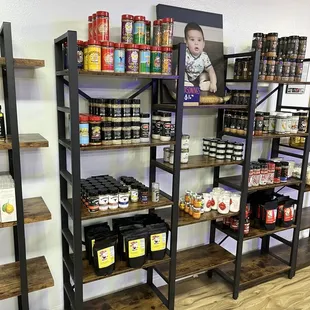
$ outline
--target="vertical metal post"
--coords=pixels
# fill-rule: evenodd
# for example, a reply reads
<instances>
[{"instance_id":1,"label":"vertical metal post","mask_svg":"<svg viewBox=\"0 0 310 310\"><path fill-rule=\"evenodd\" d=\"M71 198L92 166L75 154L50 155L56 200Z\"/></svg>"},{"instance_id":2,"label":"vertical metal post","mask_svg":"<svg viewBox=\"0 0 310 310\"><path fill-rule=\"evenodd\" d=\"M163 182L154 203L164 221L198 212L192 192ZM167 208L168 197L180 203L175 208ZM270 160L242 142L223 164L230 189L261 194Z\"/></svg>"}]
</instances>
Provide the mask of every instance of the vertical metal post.
<instances>
[{"instance_id":1,"label":"vertical metal post","mask_svg":"<svg viewBox=\"0 0 310 310\"><path fill-rule=\"evenodd\" d=\"M24 226L24 215L21 176L20 151L19 140L18 123L16 101L15 78L12 46L11 23L4 22L2 26L0 37L1 52L1 56L5 57L6 63L5 67L2 67L3 85L5 106L7 130L7 134L12 137L12 145L11 158L10 168L13 172L15 188L15 194L17 213L17 226L14 231L15 259L20 261L20 266L21 297L18 299L19 303L19 308L25 310L29 309L28 294L27 264L26 259L25 233Z\"/></svg>"},{"instance_id":2,"label":"vertical metal post","mask_svg":"<svg viewBox=\"0 0 310 310\"><path fill-rule=\"evenodd\" d=\"M184 94L184 83L185 61L185 43L180 43L178 51L178 69L179 77L177 85L177 91L175 121L175 132L176 140L174 156L173 176L172 193L173 203L171 215L171 231L170 254L171 256L169 274L168 299L168 309L173 310L174 309L175 297L175 292L176 266L177 244L178 227L178 223L179 209L178 204L179 196L180 174L181 141L182 135L183 112Z\"/></svg>"},{"instance_id":3,"label":"vertical metal post","mask_svg":"<svg viewBox=\"0 0 310 310\"><path fill-rule=\"evenodd\" d=\"M241 198L240 218L238 236L236 256L234 277L233 292L233 298L237 299L239 294L240 278L242 258L243 241L244 237L244 231L243 229L245 221L245 209L247 201L248 191L248 177L250 168L253 134L256 99L256 94L257 90L259 69L260 57L260 52L256 51L257 52L253 52L253 73L251 82L250 101L250 105L248 111L248 130L246 136L246 141L245 154L241 186L242 193Z\"/></svg>"}]
</instances>

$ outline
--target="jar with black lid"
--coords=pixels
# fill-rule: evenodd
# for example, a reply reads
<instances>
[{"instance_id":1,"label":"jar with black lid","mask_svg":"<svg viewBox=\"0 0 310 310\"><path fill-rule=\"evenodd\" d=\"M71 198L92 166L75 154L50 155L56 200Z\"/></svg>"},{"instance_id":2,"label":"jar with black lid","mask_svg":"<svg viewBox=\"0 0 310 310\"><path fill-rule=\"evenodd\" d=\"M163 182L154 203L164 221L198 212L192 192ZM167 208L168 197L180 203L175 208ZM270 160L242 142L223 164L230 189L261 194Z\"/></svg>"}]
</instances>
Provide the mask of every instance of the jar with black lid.
<instances>
[{"instance_id":1,"label":"jar with black lid","mask_svg":"<svg viewBox=\"0 0 310 310\"><path fill-rule=\"evenodd\" d=\"M89 119L89 139L90 145L101 145L101 120L100 116L90 116Z\"/></svg>"},{"instance_id":2,"label":"jar with black lid","mask_svg":"<svg viewBox=\"0 0 310 310\"><path fill-rule=\"evenodd\" d=\"M255 131L254 129L255 133L254 132L255 136L259 136L263 134L263 129L264 117L264 113L262 112L256 112L255 115Z\"/></svg>"},{"instance_id":3,"label":"jar with black lid","mask_svg":"<svg viewBox=\"0 0 310 310\"><path fill-rule=\"evenodd\" d=\"M111 110L112 118L112 122L121 122L122 112L122 100L118 99L113 99L112 102L112 112Z\"/></svg>"},{"instance_id":4,"label":"jar with black lid","mask_svg":"<svg viewBox=\"0 0 310 310\"><path fill-rule=\"evenodd\" d=\"M92 190L88 191L88 211L91 213L95 213L99 211L99 198L98 189L97 191L94 187Z\"/></svg>"},{"instance_id":5,"label":"jar with black lid","mask_svg":"<svg viewBox=\"0 0 310 310\"><path fill-rule=\"evenodd\" d=\"M108 121L112 122L112 100L114 99L106 99L106 121Z\"/></svg>"},{"instance_id":6,"label":"jar with black lid","mask_svg":"<svg viewBox=\"0 0 310 310\"><path fill-rule=\"evenodd\" d=\"M300 111L299 114L298 132L299 133L306 133L307 131L308 115L308 114L309 113L305 112Z\"/></svg>"},{"instance_id":7,"label":"jar with black lid","mask_svg":"<svg viewBox=\"0 0 310 310\"><path fill-rule=\"evenodd\" d=\"M276 57L277 55L278 36L278 33L268 33L267 38L267 42L266 46L267 56L270 57Z\"/></svg>"},{"instance_id":8,"label":"jar with black lid","mask_svg":"<svg viewBox=\"0 0 310 310\"><path fill-rule=\"evenodd\" d=\"M245 98L244 105L250 105L250 91L245 91Z\"/></svg>"},{"instance_id":9,"label":"jar with black lid","mask_svg":"<svg viewBox=\"0 0 310 310\"><path fill-rule=\"evenodd\" d=\"M101 144L104 145L111 145L112 143L112 122L102 122L101 125Z\"/></svg>"},{"instance_id":10,"label":"jar with black lid","mask_svg":"<svg viewBox=\"0 0 310 310\"><path fill-rule=\"evenodd\" d=\"M262 50L263 42L263 33L255 33L253 34L252 45L252 50L255 51L260 51Z\"/></svg>"},{"instance_id":11,"label":"jar with black lid","mask_svg":"<svg viewBox=\"0 0 310 310\"><path fill-rule=\"evenodd\" d=\"M269 126L270 112L264 112L263 128L263 134L268 134L269 130Z\"/></svg>"},{"instance_id":12,"label":"jar with black lid","mask_svg":"<svg viewBox=\"0 0 310 310\"><path fill-rule=\"evenodd\" d=\"M259 75L259 80L264 80L266 79L267 71L267 58L266 56L262 56L260 60Z\"/></svg>"},{"instance_id":13,"label":"jar with black lid","mask_svg":"<svg viewBox=\"0 0 310 310\"><path fill-rule=\"evenodd\" d=\"M303 61L302 59L298 59L297 58L296 63L295 77L294 80L296 82L301 82L303 70Z\"/></svg>"},{"instance_id":14,"label":"jar with black lid","mask_svg":"<svg viewBox=\"0 0 310 310\"><path fill-rule=\"evenodd\" d=\"M122 138L122 144L131 144L131 123L130 121L128 122L123 122L122 125L122 135L121 140Z\"/></svg>"},{"instance_id":15,"label":"jar with black lid","mask_svg":"<svg viewBox=\"0 0 310 310\"><path fill-rule=\"evenodd\" d=\"M132 143L140 143L140 122L132 122L131 126L132 132Z\"/></svg>"},{"instance_id":16,"label":"jar with black lid","mask_svg":"<svg viewBox=\"0 0 310 310\"><path fill-rule=\"evenodd\" d=\"M231 112L230 128L230 130L231 133L236 133L236 121L237 119L236 112L234 111Z\"/></svg>"},{"instance_id":17,"label":"jar with black lid","mask_svg":"<svg viewBox=\"0 0 310 310\"><path fill-rule=\"evenodd\" d=\"M242 62L242 79L246 80L248 79L249 63L249 58L244 58Z\"/></svg>"},{"instance_id":18,"label":"jar with black lid","mask_svg":"<svg viewBox=\"0 0 310 310\"><path fill-rule=\"evenodd\" d=\"M232 104L237 105L239 104L239 91L237 90L233 90L232 93Z\"/></svg>"},{"instance_id":19,"label":"jar with black lid","mask_svg":"<svg viewBox=\"0 0 310 310\"><path fill-rule=\"evenodd\" d=\"M294 82L296 70L296 59L291 59L290 62L290 67L289 82Z\"/></svg>"},{"instance_id":20,"label":"jar with black lid","mask_svg":"<svg viewBox=\"0 0 310 310\"><path fill-rule=\"evenodd\" d=\"M262 49L261 56L267 56L267 34L263 34L262 43Z\"/></svg>"},{"instance_id":21,"label":"jar with black lid","mask_svg":"<svg viewBox=\"0 0 310 310\"><path fill-rule=\"evenodd\" d=\"M288 42L288 51L287 56L291 59L297 59L298 55L299 45L299 36L293 35L295 36L290 36Z\"/></svg>"},{"instance_id":22,"label":"jar with black lid","mask_svg":"<svg viewBox=\"0 0 310 310\"><path fill-rule=\"evenodd\" d=\"M275 70L276 58L274 57L268 57L267 62L267 74L266 79L267 81L271 81L274 80L275 76Z\"/></svg>"},{"instance_id":23,"label":"jar with black lid","mask_svg":"<svg viewBox=\"0 0 310 310\"><path fill-rule=\"evenodd\" d=\"M280 182L283 183L287 182L288 178L288 174L289 164L288 162L283 162L285 161L281 162L282 170L281 168Z\"/></svg>"},{"instance_id":24,"label":"jar with black lid","mask_svg":"<svg viewBox=\"0 0 310 310\"><path fill-rule=\"evenodd\" d=\"M122 121L125 122L129 121L130 123L131 119L131 107L132 109L131 104L132 100L126 99L124 100L122 100Z\"/></svg>"},{"instance_id":25,"label":"jar with black lid","mask_svg":"<svg viewBox=\"0 0 310 310\"><path fill-rule=\"evenodd\" d=\"M282 81L289 81L290 71L290 67L291 65L290 60L289 58L285 58L283 64L282 77Z\"/></svg>"},{"instance_id":26,"label":"jar with black lid","mask_svg":"<svg viewBox=\"0 0 310 310\"><path fill-rule=\"evenodd\" d=\"M240 135L243 135L244 133L243 117L243 113L242 112L238 112L237 114L236 125L236 133Z\"/></svg>"},{"instance_id":27,"label":"jar with black lid","mask_svg":"<svg viewBox=\"0 0 310 310\"><path fill-rule=\"evenodd\" d=\"M304 59L306 54L307 42L307 37L303 36L301 36L300 38L299 36L299 40L298 57L296 58L300 59Z\"/></svg>"},{"instance_id":28,"label":"jar with black lid","mask_svg":"<svg viewBox=\"0 0 310 310\"><path fill-rule=\"evenodd\" d=\"M275 81L281 81L282 77L283 67L283 60L282 58L278 58L276 59L275 70Z\"/></svg>"},{"instance_id":29,"label":"jar with black lid","mask_svg":"<svg viewBox=\"0 0 310 310\"><path fill-rule=\"evenodd\" d=\"M99 101L99 112L101 119L102 122L106 120L106 110L107 100L102 98L103 99L98 99Z\"/></svg>"},{"instance_id":30,"label":"jar with black lid","mask_svg":"<svg viewBox=\"0 0 310 310\"><path fill-rule=\"evenodd\" d=\"M140 117L140 99L132 99L132 110L131 117Z\"/></svg>"},{"instance_id":31,"label":"jar with black lid","mask_svg":"<svg viewBox=\"0 0 310 310\"><path fill-rule=\"evenodd\" d=\"M236 79L242 79L243 73L243 59L236 59L237 66Z\"/></svg>"},{"instance_id":32,"label":"jar with black lid","mask_svg":"<svg viewBox=\"0 0 310 310\"><path fill-rule=\"evenodd\" d=\"M246 99L245 97L246 91L239 91L239 100L238 104L241 105L245 105L245 101Z\"/></svg>"},{"instance_id":33,"label":"jar with black lid","mask_svg":"<svg viewBox=\"0 0 310 310\"><path fill-rule=\"evenodd\" d=\"M224 131L226 132L230 132L231 115L231 113L229 110L225 110L224 121Z\"/></svg>"}]
</instances>

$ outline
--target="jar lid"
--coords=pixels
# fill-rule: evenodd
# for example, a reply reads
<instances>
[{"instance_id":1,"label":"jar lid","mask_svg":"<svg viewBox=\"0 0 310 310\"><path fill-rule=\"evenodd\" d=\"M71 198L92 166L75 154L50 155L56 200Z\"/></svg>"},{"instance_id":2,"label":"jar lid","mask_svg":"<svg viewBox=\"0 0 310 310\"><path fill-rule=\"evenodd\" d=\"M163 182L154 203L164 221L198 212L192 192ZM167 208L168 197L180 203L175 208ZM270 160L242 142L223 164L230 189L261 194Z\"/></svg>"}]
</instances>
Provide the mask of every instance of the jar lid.
<instances>
[{"instance_id":1,"label":"jar lid","mask_svg":"<svg viewBox=\"0 0 310 310\"><path fill-rule=\"evenodd\" d=\"M109 189L109 193L112 194L117 194L118 192L118 188L116 187L110 187Z\"/></svg>"},{"instance_id":2,"label":"jar lid","mask_svg":"<svg viewBox=\"0 0 310 310\"><path fill-rule=\"evenodd\" d=\"M114 47L114 42L106 41L102 41L101 44L101 46L110 47Z\"/></svg>"},{"instance_id":3,"label":"jar lid","mask_svg":"<svg viewBox=\"0 0 310 310\"><path fill-rule=\"evenodd\" d=\"M133 20L134 18L134 16L129 14L124 14L120 17L123 19L128 19Z\"/></svg>"},{"instance_id":4,"label":"jar lid","mask_svg":"<svg viewBox=\"0 0 310 310\"><path fill-rule=\"evenodd\" d=\"M302 40L307 40L307 37L305 36L300 36L299 39Z\"/></svg>"},{"instance_id":5,"label":"jar lid","mask_svg":"<svg viewBox=\"0 0 310 310\"><path fill-rule=\"evenodd\" d=\"M268 36L278 36L278 33L268 33Z\"/></svg>"},{"instance_id":6,"label":"jar lid","mask_svg":"<svg viewBox=\"0 0 310 310\"><path fill-rule=\"evenodd\" d=\"M156 111L152 113L152 116L161 116L161 113L157 111Z\"/></svg>"},{"instance_id":7,"label":"jar lid","mask_svg":"<svg viewBox=\"0 0 310 310\"><path fill-rule=\"evenodd\" d=\"M148 113L140 113L140 118L149 118L150 116L150 114Z\"/></svg>"},{"instance_id":8,"label":"jar lid","mask_svg":"<svg viewBox=\"0 0 310 310\"><path fill-rule=\"evenodd\" d=\"M119 192L122 193L127 193L128 191L128 187L126 186L123 186L119 187Z\"/></svg>"},{"instance_id":9,"label":"jar lid","mask_svg":"<svg viewBox=\"0 0 310 310\"><path fill-rule=\"evenodd\" d=\"M294 39L299 39L299 36L297 35L291 35L293 36L289 36L289 38Z\"/></svg>"},{"instance_id":10,"label":"jar lid","mask_svg":"<svg viewBox=\"0 0 310 310\"><path fill-rule=\"evenodd\" d=\"M162 52L172 52L172 48L170 47L163 47L161 48Z\"/></svg>"},{"instance_id":11,"label":"jar lid","mask_svg":"<svg viewBox=\"0 0 310 310\"><path fill-rule=\"evenodd\" d=\"M151 45L141 44L137 46L139 47L138 48L141 50L150 50L151 47L149 46Z\"/></svg>"},{"instance_id":12,"label":"jar lid","mask_svg":"<svg viewBox=\"0 0 310 310\"><path fill-rule=\"evenodd\" d=\"M91 15L89 16L88 17L88 21L92 21L92 15Z\"/></svg>"},{"instance_id":13,"label":"jar lid","mask_svg":"<svg viewBox=\"0 0 310 310\"><path fill-rule=\"evenodd\" d=\"M190 135L188 134L184 134L183 133L182 138L186 139L190 139Z\"/></svg>"},{"instance_id":14,"label":"jar lid","mask_svg":"<svg viewBox=\"0 0 310 310\"><path fill-rule=\"evenodd\" d=\"M162 112L161 115L163 117L171 117L172 114L168 112Z\"/></svg>"},{"instance_id":15,"label":"jar lid","mask_svg":"<svg viewBox=\"0 0 310 310\"><path fill-rule=\"evenodd\" d=\"M89 117L89 121L92 122L96 122L101 121L101 117L100 116L96 116L92 115L90 116Z\"/></svg>"},{"instance_id":16,"label":"jar lid","mask_svg":"<svg viewBox=\"0 0 310 310\"><path fill-rule=\"evenodd\" d=\"M100 45L100 42L96 40L88 40L88 45Z\"/></svg>"},{"instance_id":17,"label":"jar lid","mask_svg":"<svg viewBox=\"0 0 310 310\"><path fill-rule=\"evenodd\" d=\"M153 25L161 25L162 20L154 20L153 23Z\"/></svg>"},{"instance_id":18,"label":"jar lid","mask_svg":"<svg viewBox=\"0 0 310 310\"><path fill-rule=\"evenodd\" d=\"M98 16L109 17L109 12L105 11L97 11L96 14Z\"/></svg>"},{"instance_id":19,"label":"jar lid","mask_svg":"<svg viewBox=\"0 0 310 310\"><path fill-rule=\"evenodd\" d=\"M174 22L173 18L163 18L162 21L162 23L173 23Z\"/></svg>"},{"instance_id":20,"label":"jar lid","mask_svg":"<svg viewBox=\"0 0 310 310\"><path fill-rule=\"evenodd\" d=\"M151 51L162 51L162 47L160 46L151 46Z\"/></svg>"},{"instance_id":21,"label":"jar lid","mask_svg":"<svg viewBox=\"0 0 310 310\"><path fill-rule=\"evenodd\" d=\"M253 36L258 37L258 36L262 37L263 35L263 33L254 33Z\"/></svg>"},{"instance_id":22,"label":"jar lid","mask_svg":"<svg viewBox=\"0 0 310 310\"><path fill-rule=\"evenodd\" d=\"M264 116L270 116L270 112L264 112Z\"/></svg>"},{"instance_id":23,"label":"jar lid","mask_svg":"<svg viewBox=\"0 0 310 310\"><path fill-rule=\"evenodd\" d=\"M275 162L275 166L277 167L281 167L282 165L282 163L280 162Z\"/></svg>"},{"instance_id":24,"label":"jar lid","mask_svg":"<svg viewBox=\"0 0 310 310\"><path fill-rule=\"evenodd\" d=\"M129 44L125 44L125 48L128 49L139 49L139 45L135 44L127 43Z\"/></svg>"},{"instance_id":25,"label":"jar lid","mask_svg":"<svg viewBox=\"0 0 310 310\"><path fill-rule=\"evenodd\" d=\"M94 187L91 191L90 189L88 193L89 195L90 196L94 196L98 195L98 189L97 191Z\"/></svg>"},{"instance_id":26,"label":"jar lid","mask_svg":"<svg viewBox=\"0 0 310 310\"><path fill-rule=\"evenodd\" d=\"M92 16L93 19L96 18L96 13L93 13Z\"/></svg>"},{"instance_id":27,"label":"jar lid","mask_svg":"<svg viewBox=\"0 0 310 310\"><path fill-rule=\"evenodd\" d=\"M242 146L243 148L243 143L240 143L236 142L235 141L234 146Z\"/></svg>"},{"instance_id":28,"label":"jar lid","mask_svg":"<svg viewBox=\"0 0 310 310\"><path fill-rule=\"evenodd\" d=\"M77 40L77 45L82 45L83 46L84 45L84 41L80 40Z\"/></svg>"},{"instance_id":29,"label":"jar lid","mask_svg":"<svg viewBox=\"0 0 310 310\"><path fill-rule=\"evenodd\" d=\"M145 21L145 16L134 16L134 21Z\"/></svg>"},{"instance_id":30,"label":"jar lid","mask_svg":"<svg viewBox=\"0 0 310 310\"><path fill-rule=\"evenodd\" d=\"M289 166L289 162L283 161L281 162L282 166Z\"/></svg>"},{"instance_id":31,"label":"jar lid","mask_svg":"<svg viewBox=\"0 0 310 310\"><path fill-rule=\"evenodd\" d=\"M89 119L88 115L84 114L80 114L79 116L79 120L82 121L88 121Z\"/></svg>"},{"instance_id":32,"label":"jar lid","mask_svg":"<svg viewBox=\"0 0 310 310\"><path fill-rule=\"evenodd\" d=\"M148 25L152 24L151 23L151 21L149 20L145 20L145 24Z\"/></svg>"},{"instance_id":33,"label":"jar lid","mask_svg":"<svg viewBox=\"0 0 310 310\"><path fill-rule=\"evenodd\" d=\"M108 189L105 187L103 187L99 189L99 195L107 195L108 193Z\"/></svg>"}]
</instances>

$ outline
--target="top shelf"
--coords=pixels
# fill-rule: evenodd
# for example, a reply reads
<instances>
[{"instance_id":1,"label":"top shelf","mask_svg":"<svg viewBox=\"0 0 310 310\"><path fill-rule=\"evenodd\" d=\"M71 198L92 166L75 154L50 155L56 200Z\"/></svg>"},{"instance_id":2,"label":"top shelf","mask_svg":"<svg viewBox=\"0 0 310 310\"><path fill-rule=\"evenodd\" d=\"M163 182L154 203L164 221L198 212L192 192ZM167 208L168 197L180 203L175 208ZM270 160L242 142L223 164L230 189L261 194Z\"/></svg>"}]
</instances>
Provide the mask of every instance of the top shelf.
<instances>
[{"instance_id":1,"label":"top shelf","mask_svg":"<svg viewBox=\"0 0 310 310\"><path fill-rule=\"evenodd\" d=\"M43 60L34 59L18 58L14 58L14 67L17 68L25 68L33 69L38 68L45 67L45 61ZM0 66L5 66L6 64L5 59L4 57L0 57Z\"/></svg>"},{"instance_id":2,"label":"top shelf","mask_svg":"<svg viewBox=\"0 0 310 310\"><path fill-rule=\"evenodd\" d=\"M179 76L177 75L171 75L153 74L149 74L129 73L120 73L110 72L92 71L78 70L78 74L81 75L92 76L96 76L117 77L127 78L148 79L164 79L168 80L172 79L174 80L179 78ZM58 76L66 76L69 74L69 70L63 70L61 71L57 71L56 74Z\"/></svg>"},{"instance_id":3,"label":"top shelf","mask_svg":"<svg viewBox=\"0 0 310 310\"><path fill-rule=\"evenodd\" d=\"M278 81L274 81L258 80L258 83L273 84L284 84L286 85L291 84L306 85L310 85L310 82L306 82L304 81L300 82L296 82ZM250 83L251 81L252 80L236 79L226 79L226 82L229 83Z\"/></svg>"}]
</instances>

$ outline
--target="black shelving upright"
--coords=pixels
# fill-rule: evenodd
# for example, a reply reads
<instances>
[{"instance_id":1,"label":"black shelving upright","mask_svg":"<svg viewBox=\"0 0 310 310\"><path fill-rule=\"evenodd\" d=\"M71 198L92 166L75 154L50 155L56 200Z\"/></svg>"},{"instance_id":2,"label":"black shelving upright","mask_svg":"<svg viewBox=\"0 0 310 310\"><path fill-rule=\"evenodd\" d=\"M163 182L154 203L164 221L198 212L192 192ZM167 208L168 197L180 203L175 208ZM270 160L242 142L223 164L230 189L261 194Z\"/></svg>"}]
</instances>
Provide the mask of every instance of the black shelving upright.
<instances>
[{"instance_id":1,"label":"black shelving upright","mask_svg":"<svg viewBox=\"0 0 310 310\"><path fill-rule=\"evenodd\" d=\"M55 39L56 88L57 100L60 183L61 210L62 222L62 239L64 298L65 309L83 309L83 277L82 254L80 197L80 156L79 133L79 107L78 100L80 95L87 99L91 98L81 90L78 84L79 74L89 75L93 73L77 70L77 32L69 31ZM163 196L170 200L172 207L172 213L171 218L172 226L170 238L170 269L168 288L168 299L163 295L153 283L153 267L147 268L147 282L163 303L170 309L174 309L176 250L178 207L180 168L181 141L182 129L184 81L185 44L178 44L178 59L179 76L114 74L98 73L107 77L113 77L150 78L151 82L146 85L129 98L134 99L145 90L151 87L152 91L152 112L158 103L159 81L167 79L178 79L177 96L177 104L174 109L176 113L176 135L172 191L172 196L162 191ZM156 180L156 167L154 163L156 159L156 147L164 143L153 142L140 146L150 146L150 164L149 185ZM70 140L66 140L65 123L65 113L70 114L71 132ZM69 70L64 70L64 62L61 45L67 41L67 61ZM69 87L69 107L65 105L64 84ZM70 150L71 162L71 174L68 170L66 159L67 150ZM72 188L72 202L68 196L68 183ZM73 222L73 233L69 227L69 217ZM70 258L69 247L73 252L73 259ZM152 207L149 212L153 212Z\"/></svg>"}]
</instances>

